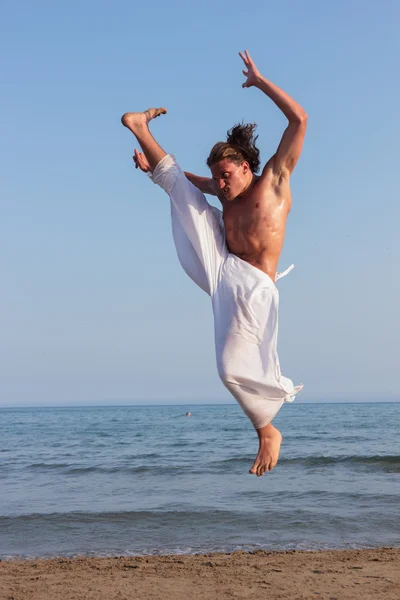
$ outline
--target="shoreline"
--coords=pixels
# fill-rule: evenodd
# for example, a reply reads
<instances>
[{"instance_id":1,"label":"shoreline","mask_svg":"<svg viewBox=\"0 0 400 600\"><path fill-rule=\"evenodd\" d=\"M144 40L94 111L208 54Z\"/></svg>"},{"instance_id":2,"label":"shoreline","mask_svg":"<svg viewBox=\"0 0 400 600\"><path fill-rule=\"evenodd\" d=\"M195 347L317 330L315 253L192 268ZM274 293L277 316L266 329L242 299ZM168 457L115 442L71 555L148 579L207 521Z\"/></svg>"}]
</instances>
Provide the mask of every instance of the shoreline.
<instances>
[{"instance_id":1,"label":"shoreline","mask_svg":"<svg viewBox=\"0 0 400 600\"><path fill-rule=\"evenodd\" d=\"M13 555L0 554L0 565L6 563L31 563L43 561L50 562L84 560L88 560L145 559L182 558L215 556L250 555L250 556L259 554L272 555L299 554L316 554L349 552L396 551L400 551L400 543L399 546L352 546L348 545L338 546L290 548L270 548L266 547L262 548L244 549L240 548L232 549L219 549L213 550L202 549L191 551L176 551L171 550L159 551L152 553L131 553L127 554L118 552L110 553L103 552L97 553L94 551L36 555L32 554L28 555L17 554Z\"/></svg>"},{"instance_id":2,"label":"shoreline","mask_svg":"<svg viewBox=\"0 0 400 600\"><path fill-rule=\"evenodd\" d=\"M262 598L275 599L352 600L385 597L385 600L397 600L400 596L400 548L375 548L371 549L257 551L224 553L99 557L80 556L72 558L61 557L49 559L8 559L0 561L0 600L113 600L127 600L133 598L144 600L216 600Z\"/></svg>"}]
</instances>

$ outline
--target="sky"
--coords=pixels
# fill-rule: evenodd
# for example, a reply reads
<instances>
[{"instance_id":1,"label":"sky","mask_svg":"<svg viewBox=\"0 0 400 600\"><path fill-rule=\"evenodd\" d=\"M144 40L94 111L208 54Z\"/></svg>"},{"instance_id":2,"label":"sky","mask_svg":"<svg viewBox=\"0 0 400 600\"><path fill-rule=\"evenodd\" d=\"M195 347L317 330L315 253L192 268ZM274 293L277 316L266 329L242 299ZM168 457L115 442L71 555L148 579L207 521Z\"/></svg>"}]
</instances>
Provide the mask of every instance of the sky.
<instances>
[{"instance_id":1,"label":"sky","mask_svg":"<svg viewBox=\"0 0 400 600\"><path fill-rule=\"evenodd\" d=\"M0 6L0 406L233 402L216 375L211 301L180 269L172 242L168 197L132 165L135 137L119 123L122 113L164 105L169 113L153 123L152 131L166 151L175 154L184 169L207 177L206 157L215 142L224 139L227 130L239 121L257 122L262 162L274 154L287 121L270 99L255 88L242 89L242 64L237 52L248 49L262 74L293 96L308 111L309 125L303 152L292 178L293 203L279 270L295 263L295 270L278 284L280 295L279 353L282 373L305 386L299 402L399 400L400 282L398 143L400 136L399 103L400 4L394 1L340 0L333 2L284 0L246 3L233 0L190 2L74 1L64 2L3 0Z\"/></svg>"}]
</instances>

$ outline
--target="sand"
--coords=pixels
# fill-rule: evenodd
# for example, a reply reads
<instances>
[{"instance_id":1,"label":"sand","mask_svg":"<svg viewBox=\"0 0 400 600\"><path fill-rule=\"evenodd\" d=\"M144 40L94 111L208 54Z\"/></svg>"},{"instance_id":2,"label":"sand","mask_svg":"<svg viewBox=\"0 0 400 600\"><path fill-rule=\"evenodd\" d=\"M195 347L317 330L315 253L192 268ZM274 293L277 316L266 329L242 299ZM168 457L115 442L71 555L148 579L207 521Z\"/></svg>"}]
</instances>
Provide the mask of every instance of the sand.
<instances>
[{"instance_id":1,"label":"sand","mask_svg":"<svg viewBox=\"0 0 400 600\"><path fill-rule=\"evenodd\" d=\"M183 555L148 557L82 558L20 561L20 560L0 561L0 600L131 600L161 600L288 599L292 600L303 599L345 600L368 599L400 600L400 549L382 549L305 552L301 551L275 552L258 551L253 553L237 552L229 554L214 553L205 555Z\"/></svg>"}]
</instances>

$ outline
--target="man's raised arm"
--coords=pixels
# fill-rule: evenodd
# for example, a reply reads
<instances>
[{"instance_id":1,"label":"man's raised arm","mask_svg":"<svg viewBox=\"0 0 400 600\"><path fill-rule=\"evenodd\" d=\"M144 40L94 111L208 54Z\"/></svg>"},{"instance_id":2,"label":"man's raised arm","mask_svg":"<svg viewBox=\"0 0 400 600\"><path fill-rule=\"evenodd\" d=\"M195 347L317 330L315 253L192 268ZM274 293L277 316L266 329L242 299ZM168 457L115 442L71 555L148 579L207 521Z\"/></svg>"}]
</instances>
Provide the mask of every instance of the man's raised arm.
<instances>
[{"instance_id":1,"label":"man's raised arm","mask_svg":"<svg viewBox=\"0 0 400 600\"><path fill-rule=\"evenodd\" d=\"M256 87L262 91L277 105L287 118L289 123L284 133L276 153L272 159L267 163L266 168L272 168L275 174L284 175L289 175L292 173L301 153L307 125L307 115L303 108L286 93L278 87L263 77L257 68L254 62L246 50L244 55L239 53L247 68L242 72L247 78L246 82L242 84L242 87Z\"/></svg>"}]
</instances>

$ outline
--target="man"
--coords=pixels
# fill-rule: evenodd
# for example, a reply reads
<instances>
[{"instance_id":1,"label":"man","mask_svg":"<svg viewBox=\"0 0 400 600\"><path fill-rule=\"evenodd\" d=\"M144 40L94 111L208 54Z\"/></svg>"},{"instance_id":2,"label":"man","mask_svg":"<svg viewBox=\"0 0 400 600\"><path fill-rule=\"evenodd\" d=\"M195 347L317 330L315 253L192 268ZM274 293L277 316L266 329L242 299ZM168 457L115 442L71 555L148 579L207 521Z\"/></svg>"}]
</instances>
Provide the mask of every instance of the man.
<instances>
[{"instance_id":1,"label":"man","mask_svg":"<svg viewBox=\"0 0 400 600\"><path fill-rule=\"evenodd\" d=\"M283 244L287 218L291 207L290 176L300 156L307 125L307 116L304 110L284 92L261 75L249 54L239 53L245 65L243 87L256 87L269 96L288 118L288 124L277 150L258 176L259 152L255 144L254 125L238 125L228 132L227 142L219 142L213 148L207 161L213 178L199 177L181 170L173 156L167 155L151 135L147 124L154 118L166 113L165 109L150 109L142 113L126 113L121 121L136 137L143 152L135 151L134 160L137 167L151 175L154 182L161 186L170 196L173 233L179 260L187 274L211 297L214 317L217 366L220 377L252 422L258 434L259 450L250 473L260 476L273 469L278 461L282 436L271 422L285 401L292 401L302 386L294 387L292 381L281 375L277 351L278 292L274 282L284 274L277 274L277 267ZM208 204L203 193L217 195L222 205L222 212Z\"/></svg>"}]
</instances>

